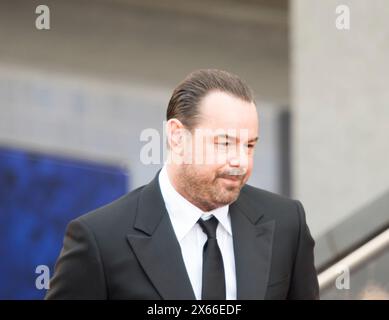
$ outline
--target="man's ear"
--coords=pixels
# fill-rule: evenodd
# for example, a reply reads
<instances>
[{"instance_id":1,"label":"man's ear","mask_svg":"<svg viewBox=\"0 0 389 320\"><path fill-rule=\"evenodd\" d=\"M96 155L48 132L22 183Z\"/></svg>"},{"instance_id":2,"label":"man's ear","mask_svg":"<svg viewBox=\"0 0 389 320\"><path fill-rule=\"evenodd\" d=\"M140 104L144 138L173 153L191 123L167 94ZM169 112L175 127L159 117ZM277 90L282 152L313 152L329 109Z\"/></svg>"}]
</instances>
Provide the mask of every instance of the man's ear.
<instances>
[{"instance_id":1,"label":"man's ear","mask_svg":"<svg viewBox=\"0 0 389 320\"><path fill-rule=\"evenodd\" d=\"M182 153L184 140L184 133L185 129L183 124L177 119L174 118L167 121L167 138L169 147L173 152L178 154Z\"/></svg>"}]
</instances>

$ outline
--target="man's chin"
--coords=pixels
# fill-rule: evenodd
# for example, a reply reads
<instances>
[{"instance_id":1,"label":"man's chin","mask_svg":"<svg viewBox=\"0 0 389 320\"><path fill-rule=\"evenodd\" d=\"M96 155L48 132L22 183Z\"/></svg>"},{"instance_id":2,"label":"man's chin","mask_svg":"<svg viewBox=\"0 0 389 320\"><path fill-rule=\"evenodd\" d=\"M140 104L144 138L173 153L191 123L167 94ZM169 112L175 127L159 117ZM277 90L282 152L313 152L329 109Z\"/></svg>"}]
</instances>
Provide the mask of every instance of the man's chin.
<instances>
[{"instance_id":1,"label":"man's chin","mask_svg":"<svg viewBox=\"0 0 389 320\"><path fill-rule=\"evenodd\" d=\"M221 205L226 205L230 204L238 199L240 192L240 188L234 188L231 190L226 190L222 191L223 195L224 196L220 197L219 201Z\"/></svg>"}]
</instances>

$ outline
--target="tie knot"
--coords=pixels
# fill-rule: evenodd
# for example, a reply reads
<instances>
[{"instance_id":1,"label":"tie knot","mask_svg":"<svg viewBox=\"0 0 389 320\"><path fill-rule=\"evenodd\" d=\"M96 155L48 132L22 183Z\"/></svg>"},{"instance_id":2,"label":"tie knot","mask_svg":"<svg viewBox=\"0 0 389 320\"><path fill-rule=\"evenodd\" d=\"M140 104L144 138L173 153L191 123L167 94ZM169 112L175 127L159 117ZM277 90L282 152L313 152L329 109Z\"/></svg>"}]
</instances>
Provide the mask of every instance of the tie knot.
<instances>
[{"instance_id":1,"label":"tie knot","mask_svg":"<svg viewBox=\"0 0 389 320\"><path fill-rule=\"evenodd\" d=\"M218 224L218 220L214 217L216 216L211 216L213 217L207 220L199 219L198 222L204 232L207 235L208 239L216 239L216 231Z\"/></svg>"}]
</instances>

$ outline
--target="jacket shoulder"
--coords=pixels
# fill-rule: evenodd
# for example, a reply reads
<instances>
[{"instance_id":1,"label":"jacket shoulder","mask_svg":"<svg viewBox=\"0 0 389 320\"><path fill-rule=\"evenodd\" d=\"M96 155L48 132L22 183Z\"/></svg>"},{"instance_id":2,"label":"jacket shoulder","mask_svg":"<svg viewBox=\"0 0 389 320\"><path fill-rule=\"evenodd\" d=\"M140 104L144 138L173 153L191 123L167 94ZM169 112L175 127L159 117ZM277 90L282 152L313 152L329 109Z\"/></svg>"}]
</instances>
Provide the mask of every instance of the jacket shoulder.
<instances>
[{"instance_id":1,"label":"jacket shoulder","mask_svg":"<svg viewBox=\"0 0 389 320\"><path fill-rule=\"evenodd\" d=\"M287 224L291 223L295 226L299 226L301 217L300 207L301 205L298 200L295 200L278 194L249 185L246 185L242 188L240 197L244 204L252 210L260 210L265 216L267 220L275 219L279 224L283 222Z\"/></svg>"},{"instance_id":2,"label":"jacket shoulder","mask_svg":"<svg viewBox=\"0 0 389 320\"><path fill-rule=\"evenodd\" d=\"M128 229L135 217L136 210L140 194L144 187L144 185L126 194L110 203L87 213L75 219L85 224L94 231L102 230L117 230L123 227Z\"/></svg>"},{"instance_id":3,"label":"jacket shoulder","mask_svg":"<svg viewBox=\"0 0 389 320\"><path fill-rule=\"evenodd\" d=\"M278 194L246 184L242 189L241 193L244 198L250 202L261 203L261 205L265 205L280 206L280 207L287 206L294 206L296 209L296 200L287 197L282 195Z\"/></svg>"}]
</instances>

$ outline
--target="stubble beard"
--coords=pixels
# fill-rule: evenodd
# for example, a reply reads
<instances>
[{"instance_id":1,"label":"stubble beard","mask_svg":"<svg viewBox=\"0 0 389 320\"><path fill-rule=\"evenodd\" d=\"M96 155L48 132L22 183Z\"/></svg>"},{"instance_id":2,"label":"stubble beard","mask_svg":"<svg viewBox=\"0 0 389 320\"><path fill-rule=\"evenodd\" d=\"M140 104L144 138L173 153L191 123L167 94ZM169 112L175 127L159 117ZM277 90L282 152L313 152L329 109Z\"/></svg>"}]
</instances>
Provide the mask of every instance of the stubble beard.
<instances>
[{"instance_id":1,"label":"stubble beard","mask_svg":"<svg viewBox=\"0 0 389 320\"><path fill-rule=\"evenodd\" d=\"M184 166L180 175L179 176L179 184L184 197L193 204L205 212L224 206L236 201L244 184L244 179L242 178L239 185L233 186L223 185L222 180L217 176L211 180L198 174L189 166Z\"/></svg>"}]
</instances>

